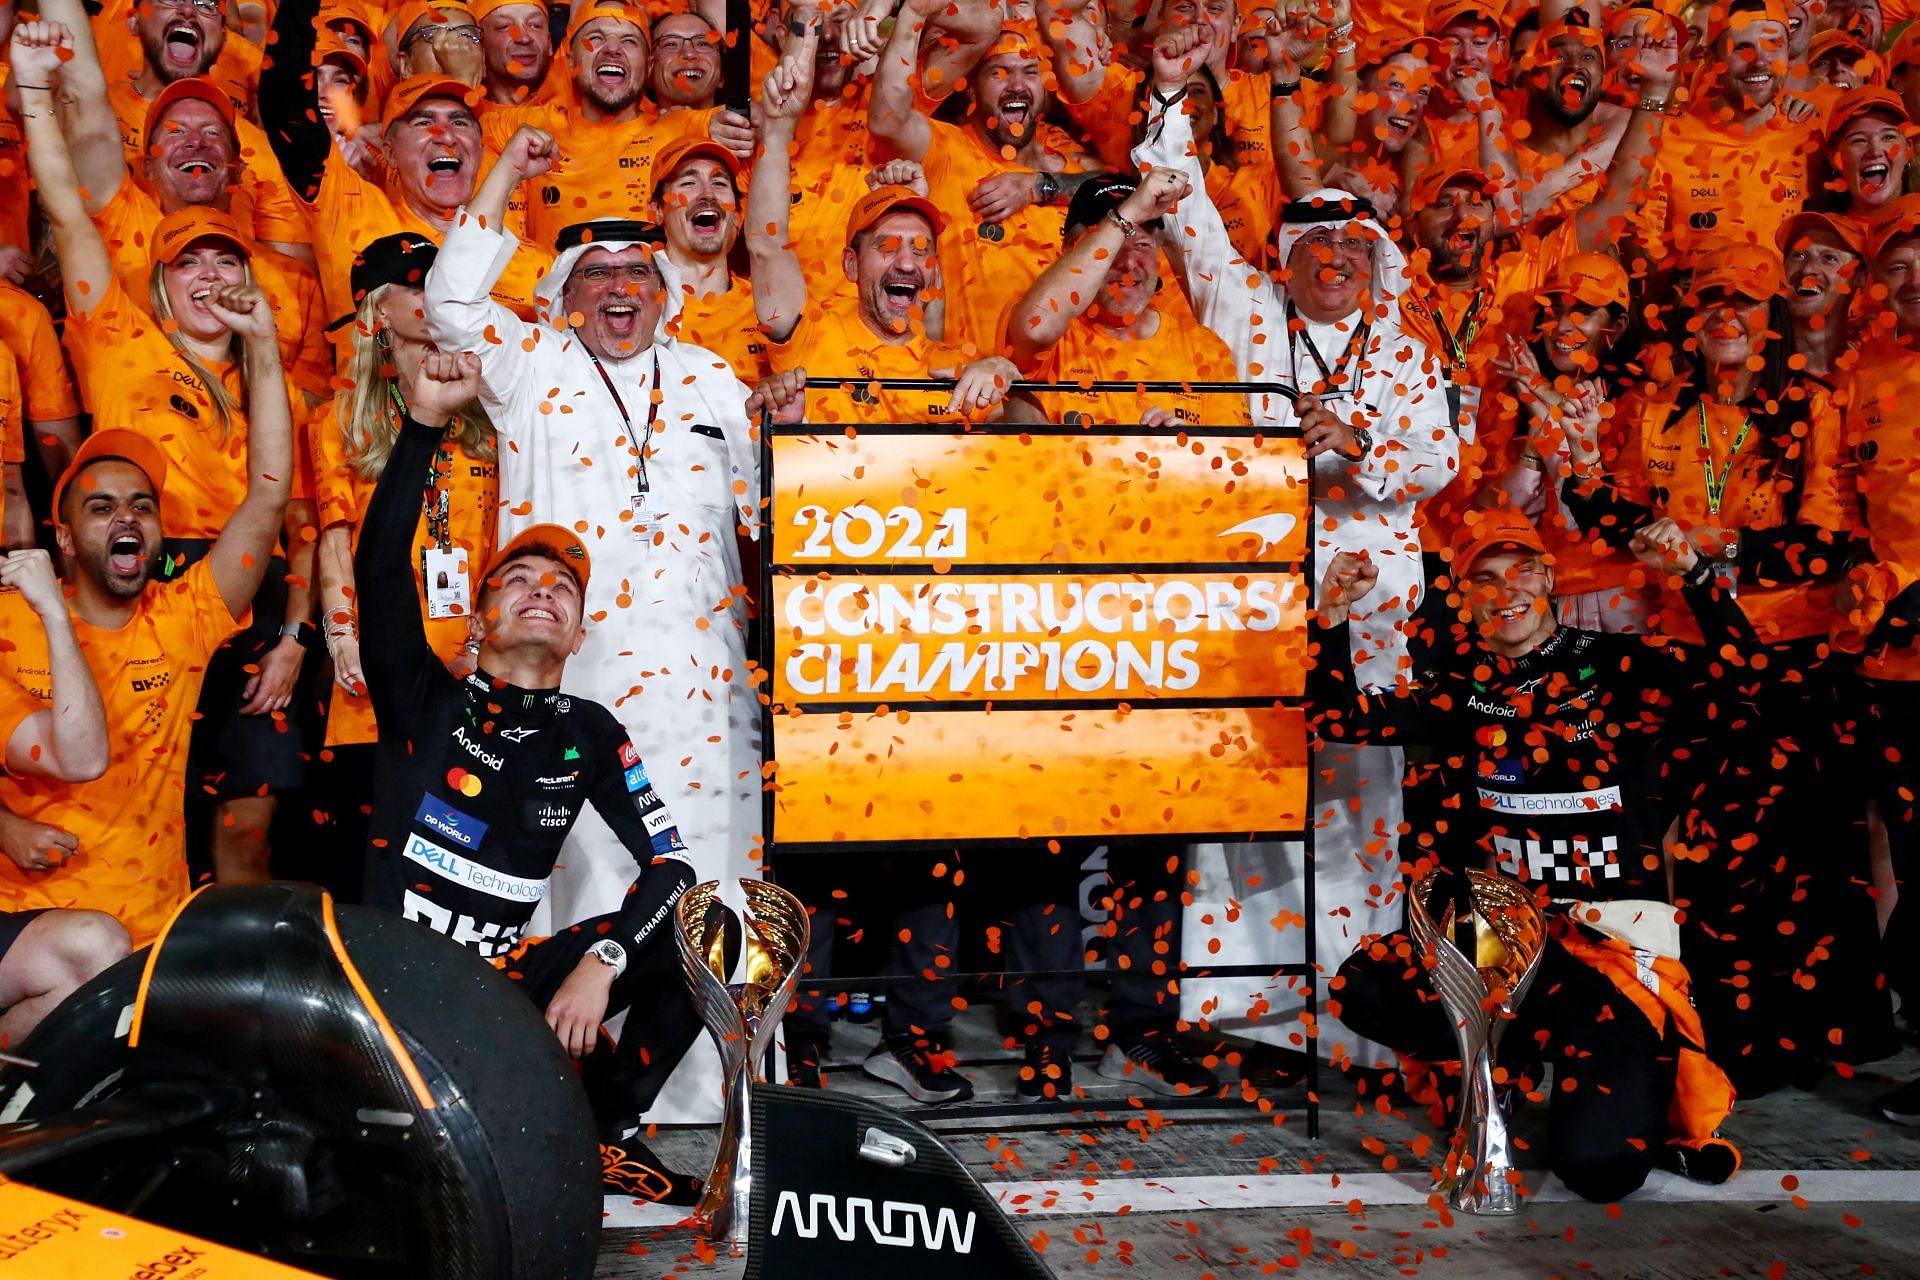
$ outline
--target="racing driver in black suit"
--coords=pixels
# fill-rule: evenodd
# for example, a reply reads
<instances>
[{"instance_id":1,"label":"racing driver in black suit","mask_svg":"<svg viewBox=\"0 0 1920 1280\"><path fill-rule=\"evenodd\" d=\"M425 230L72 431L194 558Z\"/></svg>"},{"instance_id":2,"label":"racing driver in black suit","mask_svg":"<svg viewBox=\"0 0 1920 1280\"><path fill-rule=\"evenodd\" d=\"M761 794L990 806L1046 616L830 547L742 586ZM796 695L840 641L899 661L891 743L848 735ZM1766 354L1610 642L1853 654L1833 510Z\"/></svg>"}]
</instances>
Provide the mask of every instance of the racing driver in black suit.
<instances>
[{"instance_id":1,"label":"racing driver in black suit","mask_svg":"<svg viewBox=\"0 0 1920 1280\"><path fill-rule=\"evenodd\" d=\"M584 641L583 601L591 564L580 539L559 525L532 525L497 550L481 578L471 624L479 665L462 680L429 649L410 555L449 420L479 389L479 362L471 355L430 353L407 391L399 437L367 509L356 558L364 676L380 725L368 854L367 902L433 928L492 961L534 1000L581 1070L600 1130L604 1185L613 1193L691 1206L700 1180L668 1171L632 1134L701 1027L680 976L670 923L673 906L695 880L681 838L618 720L600 704L559 692L566 663ZM629 849L640 869L620 909L533 941L522 934L545 893L564 839L584 804L589 802ZM629 1016L617 1043L601 1031L603 1018L624 1008Z\"/></svg>"}]
</instances>

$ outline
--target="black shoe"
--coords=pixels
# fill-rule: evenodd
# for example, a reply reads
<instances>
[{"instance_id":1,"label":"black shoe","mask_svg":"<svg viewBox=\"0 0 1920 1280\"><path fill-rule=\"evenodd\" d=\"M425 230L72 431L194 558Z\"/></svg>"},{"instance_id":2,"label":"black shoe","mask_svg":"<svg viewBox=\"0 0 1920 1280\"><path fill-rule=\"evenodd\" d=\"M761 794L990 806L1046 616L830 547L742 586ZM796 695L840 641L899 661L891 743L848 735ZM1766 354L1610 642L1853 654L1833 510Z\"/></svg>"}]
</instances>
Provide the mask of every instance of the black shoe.
<instances>
[{"instance_id":1,"label":"black shoe","mask_svg":"<svg viewBox=\"0 0 1920 1280\"><path fill-rule=\"evenodd\" d=\"M917 1101L928 1104L939 1104L970 1099L974 1092L972 1084L956 1070L953 1054L943 1044L925 1039L901 1038L882 1041L863 1062L862 1072L869 1077L898 1087Z\"/></svg>"},{"instance_id":2,"label":"black shoe","mask_svg":"<svg viewBox=\"0 0 1920 1280\"><path fill-rule=\"evenodd\" d=\"M1097 1069L1102 1077L1127 1083L1164 1095L1193 1095L1217 1092L1222 1086L1210 1070L1190 1056L1168 1037L1161 1035L1117 1035L1111 1042Z\"/></svg>"},{"instance_id":3,"label":"black shoe","mask_svg":"<svg viewBox=\"0 0 1920 1280\"><path fill-rule=\"evenodd\" d=\"M1657 1166L1697 1182L1713 1185L1724 1184L1739 1167L1738 1153L1732 1144L1714 1138L1695 1148L1676 1142L1668 1142L1654 1155Z\"/></svg>"},{"instance_id":4,"label":"black shoe","mask_svg":"<svg viewBox=\"0 0 1920 1280\"><path fill-rule=\"evenodd\" d=\"M1873 1102L1872 1107L1875 1113L1892 1122L1906 1126L1920 1126L1920 1078L1904 1086L1882 1095Z\"/></svg>"},{"instance_id":5,"label":"black shoe","mask_svg":"<svg viewBox=\"0 0 1920 1280\"><path fill-rule=\"evenodd\" d=\"M824 1055L824 1045L807 1042L790 1042L787 1047L786 1083L791 1086L814 1089L823 1088L821 1060Z\"/></svg>"},{"instance_id":6,"label":"black shoe","mask_svg":"<svg viewBox=\"0 0 1920 1280\"><path fill-rule=\"evenodd\" d=\"M1051 1043L1038 1042L1027 1044L1025 1052L1025 1062L1018 1074L1017 1091L1021 1097L1035 1099L1071 1098L1074 1094L1070 1052L1066 1047Z\"/></svg>"},{"instance_id":7,"label":"black shoe","mask_svg":"<svg viewBox=\"0 0 1920 1280\"><path fill-rule=\"evenodd\" d=\"M703 1179L671 1171L638 1138L626 1138L616 1143L602 1142L599 1147L603 1165L603 1191L607 1194L681 1207L691 1207L699 1201L703 1188Z\"/></svg>"}]
</instances>

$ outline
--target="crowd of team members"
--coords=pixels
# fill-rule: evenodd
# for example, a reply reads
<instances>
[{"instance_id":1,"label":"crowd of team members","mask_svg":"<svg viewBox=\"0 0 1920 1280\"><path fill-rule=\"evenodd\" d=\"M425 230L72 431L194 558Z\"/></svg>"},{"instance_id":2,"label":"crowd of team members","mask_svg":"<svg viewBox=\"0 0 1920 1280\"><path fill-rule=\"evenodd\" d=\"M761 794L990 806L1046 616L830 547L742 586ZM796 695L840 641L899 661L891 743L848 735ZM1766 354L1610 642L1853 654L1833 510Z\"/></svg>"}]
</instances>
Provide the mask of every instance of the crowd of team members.
<instances>
[{"instance_id":1,"label":"crowd of team members","mask_svg":"<svg viewBox=\"0 0 1920 1280\"><path fill-rule=\"evenodd\" d=\"M1328 671L1419 702L1399 719L1321 679L1320 894L1325 971L1365 940L1318 1032L1331 1049L1343 1002L1414 978L1394 887L1431 864L1487 859L1559 899L1673 901L1699 1019L1647 1006L1652 1060L1694 1033L1748 1094L1897 1049L1890 994L1920 1000L1920 957L1895 886L1917 852L1911 738L1920 548L1901 398L1920 383L1920 197L1906 194L1920 97L1920 36L1901 0L1382 0L755 0L751 32L728 32L723 2L271 1L3 2L0 131L0 582L0 921L0 1030L20 1036L68 989L161 929L196 877L244 883L276 872L276 797L301 788L342 865L297 868L454 936L524 980L579 1057L629 970L668 980L654 906L753 854L762 777L741 555L758 533L757 415L842 425L980 421L1297 426L1311 458ZM1106 1070L1169 1092L1215 1088L1220 1060L1176 1036L1179 904L1118 850L1110 932L1129 972L1108 996ZM895 991L869 1072L936 1103L971 1092L947 1050L954 1003L936 979L962 944L942 865L901 857L896 964L927 979ZM1025 1095L1070 1092L1078 983L1009 992ZM1060 859L1005 911L1011 964L1051 972L1079 965L1073 868ZM664 1057L625 1102L651 1102L694 1024L659 1010L627 1039ZM1082 383L1176 378L1285 384L1289 394L1097 393ZM804 1000L790 1027L794 1079L818 1084L826 1014ZM533 978L524 936L536 905L580 943ZM1717 1114L1711 1101L1672 1128L1701 1173ZM828 971L838 886L816 884L815 974ZM1595 806L1629 814L1605 839L1541 819ZM418 609L361 597L405 558ZM1571 743L1582 761L1550 795L1526 781ZM404 546L360 544L376 496ZM896 393L866 379L932 377L952 391ZM1644 1168L1587 1177L1607 1197L1636 1187ZM1613 740L1657 729L1658 767ZM1448 716L1443 688L1505 708ZM639 1113L595 1098L619 1141ZM629 1189L685 1195L655 1168ZM1606 972L1596 937L1561 946ZM1908 1089L1882 1103L1897 1120L1920 1112ZM1721 665L1666 661L1704 642ZM751 83L726 81L744 40ZM584 797L608 822L575 830Z\"/></svg>"}]
</instances>

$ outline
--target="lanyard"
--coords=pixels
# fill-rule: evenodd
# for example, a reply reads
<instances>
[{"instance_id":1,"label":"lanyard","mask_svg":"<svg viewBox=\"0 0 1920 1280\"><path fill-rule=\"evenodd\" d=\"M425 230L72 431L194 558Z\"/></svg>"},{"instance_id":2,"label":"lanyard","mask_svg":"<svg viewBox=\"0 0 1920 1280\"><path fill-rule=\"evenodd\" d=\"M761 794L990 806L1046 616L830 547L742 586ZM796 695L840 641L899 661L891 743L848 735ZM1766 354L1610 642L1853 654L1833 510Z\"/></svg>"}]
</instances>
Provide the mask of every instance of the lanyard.
<instances>
[{"instance_id":1,"label":"lanyard","mask_svg":"<svg viewBox=\"0 0 1920 1280\"><path fill-rule=\"evenodd\" d=\"M1446 347L1452 369L1457 372L1466 370L1467 355L1480 329L1480 313L1484 297L1481 291L1476 290L1464 315L1458 333L1449 330L1437 296L1432 307L1432 317Z\"/></svg>"},{"instance_id":2,"label":"lanyard","mask_svg":"<svg viewBox=\"0 0 1920 1280\"><path fill-rule=\"evenodd\" d=\"M1724 492L1739 454L1751 431L1752 419L1746 415L1739 431L1735 437L1724 467L1720 469L1717 476L1711 454L1705 404L1703 399L1698 406L1698 429L1709 514L1716 515L1720 513Z\"/></svg>"},{"instance_id":3,"label":"lanyard","mask_svg":"<svg viewBox=\"0 0 1920 1280\"><path fill-rule=\"evenodd\" d=\"M1346 380L1349 366L1358 353L1364 366L1364 354L1370 335L1370 320L1360 325L1349 339L1336 367L1330 368L1304 326L1297 331L1298 338L1304 340L1310 355L1322 374L1324 390L1314 393L1318 395L1342 394L1342 385ZM1295 321L1297 313L1290 298L1285 308L1291 368L1294 385L1299 386ZM1353 396L1357 401L1361 378L1356 375Z\"/></svg>"},{"instance_id":4,"label":"lanyard","mask_svg":"<svg viewBox=\"0 0 1920 1280\"><path fill-rule=\"evenodd\" d=\"M440 551L451 551L450 522L450 492L447 482L452 472L452 452L444 431L435 452L431 469L423 490L422 509L429 537ZM407 414L407 406L396 383L389 382L389 396L396 413L403 416Z\"/></svg>"},{"instance_id":5,"label":"lanyard","mask_svg":"<svg viewBox=\"0 0 1920 1280\"><path fill-rule=\"evenodd\" d=\"M625 426L628 450L637 461L637 499L643 500L650 491L646 468L646 452L655 428L659 405L660 379L660 362L656 351L653 357L652 383L649 390L647 418L643 436L637 448L633 440L634 435L631 417L618 390L596 354L582 343L584 350L601 378Z\"/></svg>"}]
</instances>

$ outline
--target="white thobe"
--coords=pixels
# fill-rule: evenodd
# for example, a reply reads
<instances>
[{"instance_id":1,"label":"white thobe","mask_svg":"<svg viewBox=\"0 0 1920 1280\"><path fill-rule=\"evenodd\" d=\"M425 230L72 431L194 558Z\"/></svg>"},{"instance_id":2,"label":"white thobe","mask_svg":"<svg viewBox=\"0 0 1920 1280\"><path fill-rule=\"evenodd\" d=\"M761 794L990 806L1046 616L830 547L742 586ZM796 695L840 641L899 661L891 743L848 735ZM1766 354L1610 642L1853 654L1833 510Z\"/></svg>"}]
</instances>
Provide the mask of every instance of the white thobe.
<instances>
[{"instance_id":1,"label":"white thobe","mask_svg":"<svg viewBox=\"0 0 1920 1280\"><path fill-rule=\"evenodd\" d=\"M1344 420L1358 419L1372 434L1372 449L1358 463L1330 453L1312 460L1314 555L1319 568L1337 551L1367 551L1379 572L1379 584L1352 616L1353 662L1362 685L1382 688L1402 677L1407 647L1403 628L1424 586L1414 505L1445 487L1457 467L1458 442L1450 418L1445 371L1420 342L1399 331L1397 301L1385 296L1369 330L1357 386L1351 373L1320 401ZM1193 191L1164 222L1163 243L1191 298L1197 317L1233 350L1241 379L1310 387L1324 376L1306 346L1308 339L1335 370L1364 316L1289 332L1285 292L1236 253L1193 153L1190 117L1182 109L1160 112L1133 156L1138 163L1184 169ZM1398 927L1402 910L1397 848L1403 756L1399 749L1332 744L1315 752L1312 763L1316 963L1323 983L1362 937ZM1305 919L1307 867L1299 844L1197 844L1189 856L1199 877L1183 920L1183 958L1188 966L1298 963L1303 957L1302 932L1290 922ZM1182 1016L1272 1043L1295 1046L1298 985L1246 978L1182 983ZM1322 1057L1367 1063L1391 1059L1384 1049L1356 1037L1322 1011L1316 1047ZM1282 395L1250 396L1255 425L1298 426L1291 401ZM1376 252L1375 288L1390 278L1382 256L1398 254L1383 242Z\"/></svg>"},{"instance_id":2,"label":"white thobe","mask_svg":"<svg viewBox=\"0 0 1920 1280\"><path fill-rule=\"evenodd\" d=\"M499 433L500 540L534 523L556 523L579 531L591 556L586 642L568 663L563 688L608 706L628 731L683 838L699 880L757 876L761 823L759 706L749 678L736 525L756 529L759 494L757 444L744 410L749 391L711 351L666 338L627 358L601 362L631 421L630 428L584 345L551 324L530 324L490 299L489 292L519 242L462 215L447 235L426 282L426 321L442 350L475 352L482 360L482 401ZM632 860L603 822L584 810L570 836L547 901L551 925L561 926L615 909L631 881ZM717 1092L692 1078L717 1069L703 1038L651 1113L656 1121L717 1116ZM646 502L636 503L635 449L645 449ZM650 434L646 424L655 390L661 395Z\"/></svg>"}]
</instances>

